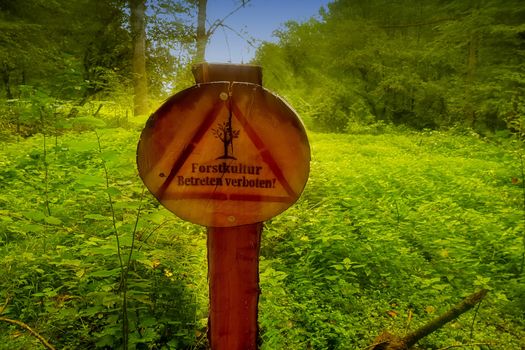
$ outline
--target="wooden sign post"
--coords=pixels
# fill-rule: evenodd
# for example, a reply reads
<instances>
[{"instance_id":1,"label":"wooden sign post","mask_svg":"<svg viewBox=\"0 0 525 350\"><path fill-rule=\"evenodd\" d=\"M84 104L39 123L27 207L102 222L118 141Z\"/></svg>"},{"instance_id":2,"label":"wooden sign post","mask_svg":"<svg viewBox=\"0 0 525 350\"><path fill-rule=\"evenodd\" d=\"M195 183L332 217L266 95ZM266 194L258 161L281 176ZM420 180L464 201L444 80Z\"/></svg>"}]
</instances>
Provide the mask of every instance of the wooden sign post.
<instances>
[{"instance_id":1,"label":"wooden sign post","mask_svg":"<svg viewBox=\"0 0 525 350\"><path fill-rule=\"evenodd\" d=\"M257 348L257 309L259 293L258 266L262 222L284 211L298 199L308 179L310 151L304 127L294 111L281 99L262 87L262 71L258 66L203 63L193 70L197 85L180 92L170 98L151 116L142 132L137 152L137 163L140 176L153 195L167 208L181 218L207 227L208 266L210 305L208 336L212 350L248 350Z\"/></svg>"}]
</instances>

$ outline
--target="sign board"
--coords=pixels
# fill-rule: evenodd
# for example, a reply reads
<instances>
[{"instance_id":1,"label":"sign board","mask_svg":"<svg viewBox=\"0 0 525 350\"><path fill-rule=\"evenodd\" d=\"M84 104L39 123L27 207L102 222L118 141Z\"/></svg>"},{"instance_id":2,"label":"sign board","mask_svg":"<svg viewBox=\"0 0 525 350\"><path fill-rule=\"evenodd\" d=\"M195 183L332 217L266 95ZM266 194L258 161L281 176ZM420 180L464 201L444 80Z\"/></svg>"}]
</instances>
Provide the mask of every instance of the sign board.
<instances>
[{"instance_id":1,"label":"sign board","mask_svg":"<svg viewBox=\"0 0 525 350\"><path fill-rule=\"evenodd\" d=\"M307 181L309 171L310 151L304 128L296 114L283 100L257 84L234 82L212 82L196 85L178 93L165 102L149 119L141 135L137 153L137 162L140 176L153 195L167 208L181 218L194 223L210 227L229 227L261 222L282 212L297 200Z\"/></svg>"}]
</instances>

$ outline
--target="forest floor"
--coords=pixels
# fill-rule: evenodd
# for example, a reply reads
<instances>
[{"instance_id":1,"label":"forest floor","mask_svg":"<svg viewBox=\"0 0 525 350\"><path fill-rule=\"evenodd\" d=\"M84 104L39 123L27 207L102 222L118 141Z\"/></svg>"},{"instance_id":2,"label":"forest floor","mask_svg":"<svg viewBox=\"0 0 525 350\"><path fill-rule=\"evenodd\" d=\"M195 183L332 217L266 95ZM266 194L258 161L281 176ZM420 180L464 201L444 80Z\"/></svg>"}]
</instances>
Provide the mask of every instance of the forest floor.
<instances>
[{"instance_id":1,"label":"forest floor","mask_svg":"<svg viewBox=\"0 0 525 350\"><path fill-rule=\"evenodd\" d=\"M486 288L490 292L479 305L420 342L421 349L525 349L525 268L525 196L523 172L523 145L513 140L483 139L476 135L427 131L364 135L354 135L309 133L312 150L311 176L301 199L286 212L265 223L261 252L259 319L262 349L366 349L384 329L401 336L434 319L474 291ZM204 228L181 221L160 206L143 187L135 166L135 152L140 130L116 128L27 138L4 140L0 145L0 317L22 322L59 349L120 348L126 339L132 349L205 349L207 320L206 237ZM38 339L16 324L0 321L0 349L37 349Z\"/></svg>"}]
</instances>

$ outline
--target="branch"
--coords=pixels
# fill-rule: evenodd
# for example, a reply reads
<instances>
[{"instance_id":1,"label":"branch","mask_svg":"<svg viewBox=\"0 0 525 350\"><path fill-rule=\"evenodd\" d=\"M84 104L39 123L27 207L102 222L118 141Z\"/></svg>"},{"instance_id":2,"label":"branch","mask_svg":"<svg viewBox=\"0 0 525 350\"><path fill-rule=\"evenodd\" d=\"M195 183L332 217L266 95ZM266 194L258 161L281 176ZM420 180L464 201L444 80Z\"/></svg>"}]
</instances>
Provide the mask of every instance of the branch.
<instances>
[{"instance_id":1,"label":"branch","mask_svg":"<svg viewBox=\"0 0 525 350\"><path fill-rule=\"evenodd\" d=\"M226 19L227 19L242 8L247 4L251 2L251 0L243 0L241 4L236 8L226 15L226 16L219 20L214 21L211 25L209 29L206 34L206 37L210 37L215 31L219 26L223 25Z\"/></svg>"},{"instance_id":2,"label":"branch","mask_svg":"<svg viewBox=\"0 0 525 350\"><path fill-rule=\"evenodd\" d=\"M230 30L231 31L243 40L250 46L255 49L257 49L257 48L252 42L253 39L249 39L244 36L240 33L231 27L225 24L223 24L219 25Z\"/></svg>"},{"instance_id":3,"label":"branch","mask_svg":"<svg viewBox=\"0 0 525 350\"><path fill-rule=\"evenodd\" d=\"M446 350L454 348L466 347L470 347L486 345L489 346L494 344L488 343L472 343L468 344L465 344L451 345L444 348L437 349L440 350Z\"/></svg>"},{"instance_id":4,"label":"branch","mask_svg":"<svg viewBox=\"0 0 525 350\"><path fill-rule=\"evenodd\" d=\"M57 349L53 346L44 338L38 333L25 323L20 321L11 319L1 316L0 317L0 321L2 321L16 325L26 330L32 335L38 339L47 349L51 350L55 350Z\"/></svg>"},{"instance_id":5,"label":"branch","mask_svg":"<svg viewBox=\"0 0 525 350\"><path fill-rule=\"evenodd\" d=\"M485 289L480 290L480 291L470 295L460 303L454 306L444 314L428 323L414 332L409 334L403 339L406 343L409 348L418 342L419 340L442 327L447 323L455 319L471 309L485 297L488 291Z\"/></svg>"},{"instance_id":6,"label":"branch","mask_svg":"<svg viewBox=\"0 0 525 350\"><path fill-rule=\"evenodd\" d=\"M457 318L464 313L470 310L484 298L488 292L485 288L472 294L459 303L454 306L447 312L431 321L417 330L402 338L398 337L387 332L383 333L375 339L374 344L368 348L375 350L404 350L408 349L414 345L420 340L430 334L439 329L449 322Z\"/></svg>"},{"instance_id":7,"label":"branch","mask_svg":"<svg viewBox=\"0 0 525 350\"><path fill-rule=\"evenodd\" d=\"M1 307L0 308L0 316L4 311L4 309L5 311L10 301L9 296L6 299L6 300L3 306Z\"/></svg>"}]
</instances>

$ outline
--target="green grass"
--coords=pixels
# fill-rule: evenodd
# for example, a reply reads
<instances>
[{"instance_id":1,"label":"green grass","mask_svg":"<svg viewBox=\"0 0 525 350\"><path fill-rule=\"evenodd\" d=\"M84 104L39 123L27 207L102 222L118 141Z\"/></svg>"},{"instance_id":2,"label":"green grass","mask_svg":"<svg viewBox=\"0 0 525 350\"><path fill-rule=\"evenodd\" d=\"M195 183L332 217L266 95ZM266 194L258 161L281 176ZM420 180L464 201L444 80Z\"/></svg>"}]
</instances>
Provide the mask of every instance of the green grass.
<instances>
[{"instance_id":1,"label":"green grass","mask_svg":"<svg viewBox=\"0 0 525 350\"><path fill-rule=\"evenodd\" d=\"M525 290L523 262L525 226L520 149L516 143L483 140L475 136L435 132L405 133L376 135L309 134L312 148L311 176L301 200L289 210L265 224L260 263L261 290L259 319L263 349L364 349L385 329L401 335L422 325L481 287L491 290L478 309L471 311L420 342L423 349L439 349L458 344L484 344L463 349L518 349L525 346ZM204 349L207 311L206 249L204 228L181 221L159 206L147 192L142 199L143 189L134 164L138 130L104 129L96 133L89 131L46 139L46 154L42 135L0 145L0 303L2 316L25 322L61 349L120 348L124 323L128 323L130 348ZM0 349L37 348L38 341L14 326L0 322ZM122 310L124 294L127 301L127 321ZM118 239L124 269L116 254ZM109 170L107 183L104 166ZM140 219L135 223L140 206Z\"/></svg>"}]
</instances>

